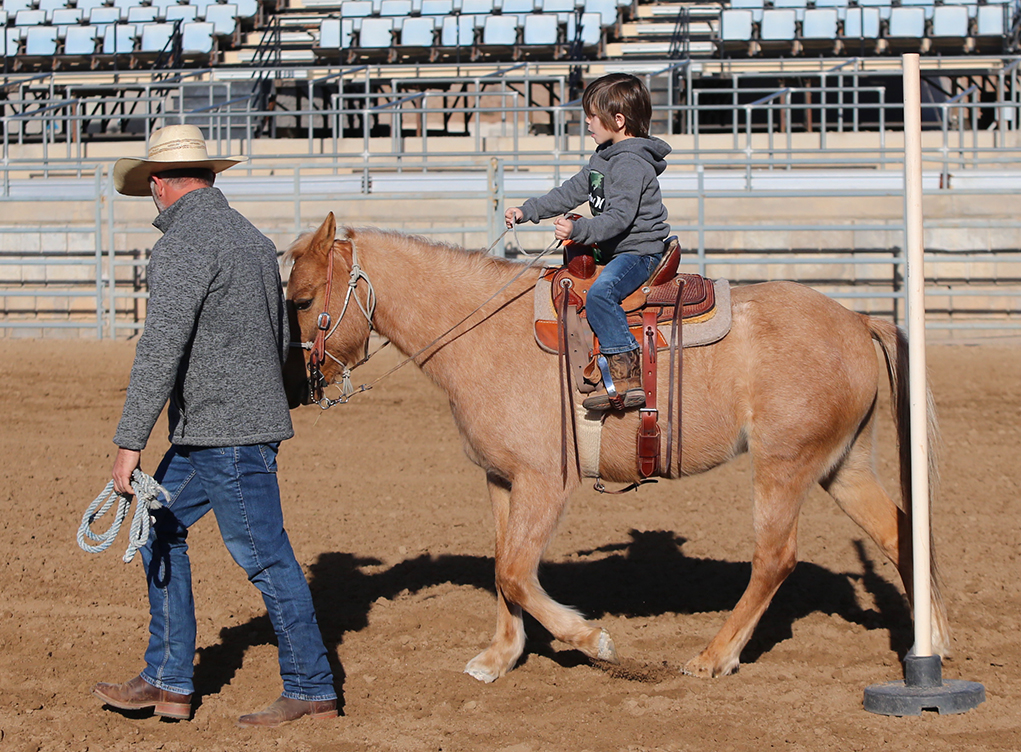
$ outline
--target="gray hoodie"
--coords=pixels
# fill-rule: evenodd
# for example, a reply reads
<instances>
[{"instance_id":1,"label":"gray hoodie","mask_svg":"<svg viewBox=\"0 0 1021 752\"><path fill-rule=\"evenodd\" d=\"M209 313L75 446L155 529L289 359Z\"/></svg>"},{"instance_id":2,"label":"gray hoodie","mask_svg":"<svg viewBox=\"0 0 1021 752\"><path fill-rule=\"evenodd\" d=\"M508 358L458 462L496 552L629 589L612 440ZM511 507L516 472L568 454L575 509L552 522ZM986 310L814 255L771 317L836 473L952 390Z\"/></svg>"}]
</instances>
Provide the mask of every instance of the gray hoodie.
<instances>
[{"instance_id":1,"label":"gray hoodie","mask_svg":"<svg viewBox=\"0 0 1021 752\"><path fill-rule=\"evenodd\" d=\"M587 200L593 217L575 220L571 240L586 245L598 245L602 263L620 253L650 255L662 253L669 230L667 209L663 205L658 177L666 168L665 156L672 150L667 143L655 137L632 137L614 144L608 141L598 146L586 167L559 187L542 197L530 199L521 207L525 220L534 222L571 211Z\"/></svg>"},{"instance_id":2,"label":"gray hoodie","mask_svg":"<svg viewBox=\"0 0 1021 752\"><path fill-rule=\"evenodd\" d=\"M281 368L289 337L275 245L238 212L230 208L220 189L209 187L186 193L152 222L164 234L154 245L148 266L149 298L144 332L138 342L122 417L113 441L120 447L137 450L144 448L155 421L169 397L170 440L177 445L234 446L280 441L293 435Z\"/></svg>"}]
</instances>

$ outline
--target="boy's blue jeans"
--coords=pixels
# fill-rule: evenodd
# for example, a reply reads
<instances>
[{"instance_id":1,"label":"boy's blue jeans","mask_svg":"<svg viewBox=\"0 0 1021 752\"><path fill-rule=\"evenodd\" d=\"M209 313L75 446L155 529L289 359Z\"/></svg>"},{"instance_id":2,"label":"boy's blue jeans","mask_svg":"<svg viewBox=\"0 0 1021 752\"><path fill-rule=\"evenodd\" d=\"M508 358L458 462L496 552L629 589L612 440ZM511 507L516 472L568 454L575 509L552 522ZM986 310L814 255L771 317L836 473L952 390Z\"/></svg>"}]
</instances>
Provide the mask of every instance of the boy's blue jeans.
<instances>
[{"instance_id":1,"label":"boy's blue jeans","mask_svg":"<svg viewBox=\"0 0 1021 752\"><path fill-rule=\"evenodd\" d=\"M141 549L147 580L151 614L149 643L142 678L156 687L179 694L192 694L196 623L187 540L188 528L212 508L228 551L261 592L278 639L280 667L285 697L309 701L336 699L332 675L304 573L295 558L284 528L276 472L277 443L217 448L171 446L154 477L170 492L170 502L154 512L155 522L147 546Z\"/></svg>"},{"instance_id":2,"label":"boy's blue jeans","mask_svg":"<svg viewBox=\"0 0 1021 752\"><path fill-rule=\"evenodd\" d=\"M639 345L628 329L626 316L621 306L622 301L641 286L649 277L662 258L662 254L644 256L625 253L613 257L605 266L602 272L587 294L586 307L588 321L599 342L600 352L604 354L616 354L638 349Z\"/></svg>"}]
</instances>

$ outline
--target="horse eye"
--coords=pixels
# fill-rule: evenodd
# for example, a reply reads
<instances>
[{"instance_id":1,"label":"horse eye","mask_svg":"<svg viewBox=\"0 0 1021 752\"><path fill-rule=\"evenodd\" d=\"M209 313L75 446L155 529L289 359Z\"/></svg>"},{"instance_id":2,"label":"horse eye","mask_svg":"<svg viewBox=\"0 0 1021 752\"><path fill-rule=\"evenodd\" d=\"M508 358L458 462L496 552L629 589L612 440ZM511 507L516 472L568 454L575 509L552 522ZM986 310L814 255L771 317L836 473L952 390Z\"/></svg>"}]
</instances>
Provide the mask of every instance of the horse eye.
<instances>
[{"instance_id":1,"label":"horse eye","mask_svg":"<svg viewBox=\"0 0 1021 752\"><path fill-rule=\"evenodd\" d=\"M304 311L309 309L312 305L313 299L307 299L305 300L295 300L294 303L295 309L299 311Z\"/></svg>"}]
</instances>

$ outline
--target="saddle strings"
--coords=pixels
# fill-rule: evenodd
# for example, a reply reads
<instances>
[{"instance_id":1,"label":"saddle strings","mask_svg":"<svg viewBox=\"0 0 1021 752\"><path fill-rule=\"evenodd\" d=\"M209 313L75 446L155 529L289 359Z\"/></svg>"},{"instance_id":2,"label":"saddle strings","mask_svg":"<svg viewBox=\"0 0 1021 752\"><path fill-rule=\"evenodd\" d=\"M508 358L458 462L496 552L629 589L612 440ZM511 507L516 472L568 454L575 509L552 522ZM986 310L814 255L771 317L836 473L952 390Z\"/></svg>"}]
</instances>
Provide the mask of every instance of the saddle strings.
<instances>
[{"instance_id":1,"label":"saddle strings","mask_svg":"<svg viewBox=\"0 0 1021 752\"><path fill-rule=\"evenodd\" d=\"M351 371L362 365L387 345L388 341L371 353L368 353L368 340L366 344L366 356L349 368L326 350L326 355L343 367L341 391L341 396L336 399L324 399L319 402L320 407L324 410L337 404L345 404L356 394L371 390L374 386L431 348L458 327L462 325L496 298L536 265L538 261L560 247L562 241L554 239L543 251L536 254L526 252L517 237L516 226L503 231L486 251L487 255L512 228L519 249L526 255L532 256L531 261L527 264L506 283L482 303L424 346L372 381L367 384L362 384L356 389L351 385L350 378ZM372 288L368 278L359 268L359 273ZM368 317L365 309L359 301L359 308ZM373 289L373 313L375 308L374 300L375 296ZM370 326L372 328L372 319L368 318ZM345 311L347 307L347 299L345 299ZM349 294L353 287L349 286Z\"/></svg>"}]
</instances>

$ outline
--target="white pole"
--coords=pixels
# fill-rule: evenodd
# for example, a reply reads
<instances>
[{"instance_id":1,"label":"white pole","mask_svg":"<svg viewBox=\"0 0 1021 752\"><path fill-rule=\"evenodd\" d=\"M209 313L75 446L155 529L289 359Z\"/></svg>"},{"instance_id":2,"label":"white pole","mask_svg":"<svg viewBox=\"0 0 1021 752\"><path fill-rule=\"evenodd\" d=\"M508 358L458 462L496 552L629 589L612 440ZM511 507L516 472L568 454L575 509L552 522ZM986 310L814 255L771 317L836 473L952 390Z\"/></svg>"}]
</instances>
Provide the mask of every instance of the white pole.
<instances>
[{"instance_id":1,"label":"white pole","mask_svg":"<svg viewBox=\"0 0 1021 752\"><path fill-rule=\"evenodd\" d=\"M914 620L915 655L932 656L931 633L930 547L926 379L923 221L922 214L921 123L919 54L904 54L903 61L905 163L905 228L908 325L909 384L912 481L912 498L903 502L911 504L912 516Z\"/></svg>"}]
</instances>

